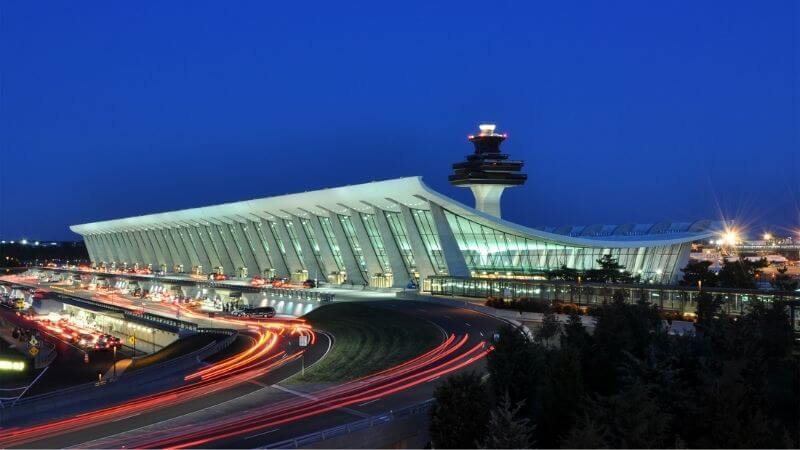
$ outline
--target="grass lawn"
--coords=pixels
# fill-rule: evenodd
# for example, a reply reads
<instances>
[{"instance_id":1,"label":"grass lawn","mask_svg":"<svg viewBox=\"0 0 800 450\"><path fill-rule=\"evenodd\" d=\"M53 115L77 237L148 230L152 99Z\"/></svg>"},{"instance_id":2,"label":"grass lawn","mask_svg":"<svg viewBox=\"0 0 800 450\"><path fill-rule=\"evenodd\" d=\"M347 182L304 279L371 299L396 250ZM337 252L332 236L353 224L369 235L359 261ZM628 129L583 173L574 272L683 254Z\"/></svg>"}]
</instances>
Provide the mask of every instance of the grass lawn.
<instances>
[{"instance_id":1,"label":"grass lawn","mask_svg":"<svg viewBox=\"0 0 800 450\"><path fill-rule=\"evenodd\" d=\"M334 336L333 345L329 354L306 372L304 376L297 376L292 380L298 382L342 382L363 376L392 366L414 357L438 345L443 339L441 331L433 324L425 320L397 311L356 302L330 304L314 310L304 317L314 328L328 332Z\"/></svg>"}]
</instances>

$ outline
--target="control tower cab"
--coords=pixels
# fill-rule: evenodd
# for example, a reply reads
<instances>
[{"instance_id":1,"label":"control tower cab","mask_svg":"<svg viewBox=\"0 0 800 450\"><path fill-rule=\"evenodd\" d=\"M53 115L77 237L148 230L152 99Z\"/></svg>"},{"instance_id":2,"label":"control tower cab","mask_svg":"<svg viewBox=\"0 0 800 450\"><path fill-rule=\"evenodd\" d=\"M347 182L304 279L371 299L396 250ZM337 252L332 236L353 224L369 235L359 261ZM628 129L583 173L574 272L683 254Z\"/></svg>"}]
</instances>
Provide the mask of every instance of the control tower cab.
<instances>
[{"instance_id":1,"label":"control tower cab","mask_svg":"<svg viewBox=\"0 0 800 450\"><path fill-rule=\"evenodd\" d=\"M481 124L479 133L468 137L469 141L473 143L475 150L474 154L468 155L466 161L453 164L453 174L449 176L450 183L455 186L468 187L472 190L475 200L475 208L492 216L501 217L500 201L503 191L507 188L524 184L528 176L520 171L525 162L517 160L508 160L509 156L500 152L500 145L507 138L506 134L497 133L495 124Z\"/></svg>"}]
</instances>

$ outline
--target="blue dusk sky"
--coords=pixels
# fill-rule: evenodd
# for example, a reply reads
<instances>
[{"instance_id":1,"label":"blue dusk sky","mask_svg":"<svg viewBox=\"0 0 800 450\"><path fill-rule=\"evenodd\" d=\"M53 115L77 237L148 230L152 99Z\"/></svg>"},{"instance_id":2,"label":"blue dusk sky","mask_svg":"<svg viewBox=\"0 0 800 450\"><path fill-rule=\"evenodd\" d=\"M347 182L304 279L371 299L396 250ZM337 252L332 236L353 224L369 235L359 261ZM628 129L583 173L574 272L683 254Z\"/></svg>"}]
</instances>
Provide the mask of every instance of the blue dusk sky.
<instances>
[{"instance_id":1,"label":"blue dusk sky","mask_svg":"<svg viewBox=\"0 0 800 450\"><path fill-rule=\"evenodd\" d=\"M800 17L796 0L704 2L691 1L529 2L266 2L262 1L110 2L39 2L8 0L0 3L0 238L75 239L68 225L418 174L436 190L472 205L470 191L447 184L451 166L473 150L466 138L482 122L493 122L510 135L503 148L514 158L526 161L527 185L507 191L503 205L505 218L530 226L733 218L753 232L800 229Z\"/></svg>"}]
</instances>

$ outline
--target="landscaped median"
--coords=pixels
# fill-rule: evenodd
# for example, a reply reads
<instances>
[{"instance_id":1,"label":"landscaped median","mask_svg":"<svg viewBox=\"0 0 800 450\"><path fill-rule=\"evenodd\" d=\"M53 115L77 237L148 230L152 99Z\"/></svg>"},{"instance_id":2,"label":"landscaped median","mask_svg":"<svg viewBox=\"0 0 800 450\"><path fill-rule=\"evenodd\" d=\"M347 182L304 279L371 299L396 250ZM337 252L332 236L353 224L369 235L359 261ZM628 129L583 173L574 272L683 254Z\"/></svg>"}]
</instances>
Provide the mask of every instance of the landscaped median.
<instances>
[{"instance_id":1,"label":"landscaped median","mask_svg":"<svg viewBox=\"0 0 800 450\"><path fill-rule=\"evenodd\" d=\"M295 376L292 380L298 382L343 382L385 369L412 358L429 350L440 343L444 338L440 329L428 321L394 310L359 302L333 303L316 309L304 317L314 328L333 335L333 344L329 354L302 375Z\"/></svg>"}]
</instances>

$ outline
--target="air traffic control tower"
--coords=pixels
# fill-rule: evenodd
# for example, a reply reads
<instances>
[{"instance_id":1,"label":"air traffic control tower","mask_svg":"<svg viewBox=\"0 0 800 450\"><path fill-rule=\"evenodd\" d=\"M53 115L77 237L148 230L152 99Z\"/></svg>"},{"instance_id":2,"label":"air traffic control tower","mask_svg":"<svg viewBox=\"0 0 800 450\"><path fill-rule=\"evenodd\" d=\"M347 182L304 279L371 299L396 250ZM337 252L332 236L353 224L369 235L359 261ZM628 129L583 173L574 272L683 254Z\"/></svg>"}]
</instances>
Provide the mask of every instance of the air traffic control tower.
<instances>
[{"instance_id":1,"label":"air traffic control tower","mask_svg":"<svg viewBox=\"0 0 800 450\"><path fill-rule=\"evenodd\" d=\"M524 161L508 160L509 156L500 152L500 145L507 138L506 134L496 133L496 126L492 124L481 124L479 133L468 137L475 147L475 154L468 155L466 161L453 164L454 173L448 177L453 186L468 187L473 191L475 199L475 209L497 217L501 217L500 199L505 188L523 185L528 176L521 172Z\"/></svg>"}]
</instances>

